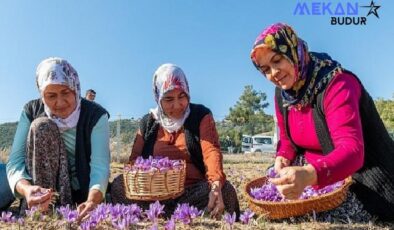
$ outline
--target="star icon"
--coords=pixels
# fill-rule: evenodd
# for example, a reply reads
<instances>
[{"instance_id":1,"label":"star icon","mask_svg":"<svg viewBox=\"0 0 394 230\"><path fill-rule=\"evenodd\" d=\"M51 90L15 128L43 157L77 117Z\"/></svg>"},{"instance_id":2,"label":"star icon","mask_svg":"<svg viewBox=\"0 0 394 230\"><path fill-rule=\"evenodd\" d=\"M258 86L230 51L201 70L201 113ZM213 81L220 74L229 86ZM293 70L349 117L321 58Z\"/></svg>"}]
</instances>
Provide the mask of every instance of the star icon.
<instances>
[{"instance_id":1,"label":"star icon","mask_svg":"<svg viewBox=\"0 0 394 230\"><path fill-rule=\"evenodd\" d=\"M379 16L377 12L377 11L381 6L374 5L376 4L372 1L374 0L372 0L369 6L360 6L363 7L369 7L370 9L367 15L368 17L370 14L374 14L378 19L379 17Z\"/></svg>"}]
</instances>

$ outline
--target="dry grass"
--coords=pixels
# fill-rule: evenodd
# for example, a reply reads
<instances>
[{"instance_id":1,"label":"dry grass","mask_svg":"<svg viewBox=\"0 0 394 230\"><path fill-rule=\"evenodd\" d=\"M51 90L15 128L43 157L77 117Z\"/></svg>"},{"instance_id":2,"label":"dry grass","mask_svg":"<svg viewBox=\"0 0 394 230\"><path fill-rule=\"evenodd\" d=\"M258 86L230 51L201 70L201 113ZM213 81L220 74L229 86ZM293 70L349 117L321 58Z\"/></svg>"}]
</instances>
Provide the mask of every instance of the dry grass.
<instances>
[{"instance_id":1,"label":"dry grass","mask_svg":"<svg viewBox=\"0 0 394 230\"><path fill-rule=\"evenodd\" d=\"M235 186L238 191L238 196L242 210L244 210L248 207L247 202L243 194L243 190L246 183L253 179L264 175L266 168L273 164L273 158L271 155L257 154L247 154L249 155L237 154L230 155L224 154L224 169L228 180ZM259 217L251 225L247 226L236 223L233 227L233 229L251 230L258 229L283 229L287 230L312 229L350 229L354 230L363 229L394 229L394 223L388 224L377 224L373 223L365 224L335 224L314 222L312 218L305 218L304 222L299 222L295 223L289 220L283 221L271 221L267 220L263 217ZM177 225L177 229L230 229L221 221L217 221L203 218L199 218L194 222L192 226L183 226ZM76 226L71 227L59 221L49 221L47 222L28 223L21 229L75 229ZM120 174L123 167L123 163L111 163L111 181L116 175ZM147 229L150 227L150 223L145 222L133 227L132 229ZM0 229L18 229L17 225L12 226L3 224L0 223ZM104 226L99 229L112 229L108 226ZM128 158L128 154L124 154L126 159ZM163 229L162 227L158 229Z\"/></svg>"},{"instance_id":2,"label":"dry grass","mask_svg":"<svg viewBox=\"0 0 394 230\"><path fill-rule=\"evenodd\" d=\"M111 158L111 162L125 163L128 161L131 150L132 145L127 145L122 143L118 150L117 142L115 142L111 141L110 146Z\"/></svg>"},{"instance_id":3,"label":"dry grass","mask_svg":"<svg viewBox=\"0 0 394 230\"><path fill-rule=\"evenodd\" d=\"M7 162L10 150L10 148L6 148L4 149L0 149L0 163L5 163Z\"/></svg>"}]
</instances>

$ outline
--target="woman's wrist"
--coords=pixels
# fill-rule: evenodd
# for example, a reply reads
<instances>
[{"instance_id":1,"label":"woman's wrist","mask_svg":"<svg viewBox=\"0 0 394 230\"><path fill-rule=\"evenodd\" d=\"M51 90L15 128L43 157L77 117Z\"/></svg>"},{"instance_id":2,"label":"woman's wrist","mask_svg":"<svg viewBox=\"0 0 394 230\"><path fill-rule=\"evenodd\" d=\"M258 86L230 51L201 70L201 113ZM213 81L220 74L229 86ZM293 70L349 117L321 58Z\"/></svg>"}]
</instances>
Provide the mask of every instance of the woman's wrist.
<instances>
[{"instance_id":1,"label":"woman's wrist","mask_svg":"<svg viewBox=\"0 0 394 230\"><path fill-rule=\"evenodd\" d=\"M214 181L210 182L211 191L214 191L221 190L221 183L218 179L217 181Z\"/></svg>"},{"instance_id":2,"label":"woman's wrist","mask_svg":"<svg viewBox=\"0 0 394 230\"><path fill-rule=\"evenodd\" d=\"M16 184L15 188L18 193L22 196L25 197L26 195L26 191L29 186L31 186L31 184L28 180L24 179L20 179L22 180L19 180Z\"/></svg>"},{"instance_id":3,"label":"woman's wrist","mask_svg":"<svg viewBox=\"0 0 394 230\"><path fill-rule=\"evenodd\" d=\"M91 202L95 204L97 204L101 203L104 197L103 196L102 192L100 190L96 189L91 189L89 192L88 198L86 202Z\"/></svg>"},{"instance_id":4,"label":"woman's wrist","mask_svg":"<svg viewBox=\"0 0 394 230\"><path fill-rule=\"evenodd\" d=\"M308 164L304 166L303 167L307 173L307 185L316 185L318 181L317 173L315 168L310 164Z\"/></svg>"}]
</instances>

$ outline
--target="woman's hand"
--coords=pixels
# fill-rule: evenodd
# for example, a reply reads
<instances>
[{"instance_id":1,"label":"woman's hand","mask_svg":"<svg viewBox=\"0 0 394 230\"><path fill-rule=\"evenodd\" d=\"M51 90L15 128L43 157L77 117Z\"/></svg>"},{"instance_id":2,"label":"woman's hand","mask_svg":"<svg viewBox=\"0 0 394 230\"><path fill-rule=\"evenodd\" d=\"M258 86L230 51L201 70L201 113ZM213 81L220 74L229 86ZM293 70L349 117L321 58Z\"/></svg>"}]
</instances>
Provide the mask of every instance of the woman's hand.
<instances>
[{"instance_id":1,"label":"woman's hand","mask_svg":"<svg viewBox=\"0 0 394 230\"><path fill-rule=\"evenodd\" d=\"M277 174L279 174L280 170L290 165L290 160L287 159L281 156L277 156L275 159L274 169Z\"/></svg>"},{"instance_id":2,"label":"woman's hand","mask_svg":"<svg viewBox=\"0 0 394 230\"><path fill-rule=\"evenodd\" d=\"M309 185L315 185L317 182L317 175L316 171L312 165L307 165L305 166L293 166L282 168L279 172L279 178L274 178L270 179L270 182L276 185L277 188L284 198L289 199L298 199L301 195L305 187Z\"/></svg>"},{"instance_id":3,"label":"woman's hand","mask_svg":"<svg viewBox=\"0 0 394 230\"><path fill-rule=\"evenodd\" d=\"M77 210L79 215L78 216L78 221L80 221L89 217L89 212L93 211L97 206L103 199L103 195L102 194L99 190L93 189L89 191L89 193L87 201L84 202L79 205L78 204Z\"/></svg>"},{"instance_id":4,"label":"woman's hand","mask_svg":"<svg viewBox=\"0 0 394 230\"><path fill-rule=\"evenodd\" d=\"M29 181L22 179L17 183L16 188L17 192L21 194L26 200L29 209L35 206L38 207L39 211L43 212L48 210L51 202L52 195L52 191L49 189L43 188L40 186L35 185L31 185Z\"/></svg>"},{"instance_id":5,"label":"woman's hand","mask_svg":"<svg viewBox=\"0 0 394 230\"><path fill-rule=\"evenodd\" d=\"M211 190L209 194L208 210L210 213L211 217L216 218L220 218L220 217L224 210L224 204L222 196L220 182L218 181L214 181L211 185Z\"/></svg>"}]
</instances>

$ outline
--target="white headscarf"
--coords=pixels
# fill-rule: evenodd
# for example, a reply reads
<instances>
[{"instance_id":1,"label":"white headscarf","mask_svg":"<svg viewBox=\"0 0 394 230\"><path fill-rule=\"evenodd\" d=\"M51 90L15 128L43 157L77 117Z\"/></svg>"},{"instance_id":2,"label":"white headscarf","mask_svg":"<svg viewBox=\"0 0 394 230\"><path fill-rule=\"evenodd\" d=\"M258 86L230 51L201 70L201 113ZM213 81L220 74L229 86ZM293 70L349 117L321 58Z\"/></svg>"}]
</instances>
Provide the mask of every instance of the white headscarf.
<instances>
[{"instance_id":1,"label":"white headscarf","mask_svg":"<svg viewBox=\"0 0 394 230\"><path fill-rule=\"evenodd\" d=\"M61 58L55 57L51 57L42 61L38 66L36 72L36 81L39 92L41 97L44 104L45 112L48 117L56 123L61 133L69 129L76 127L79 119L80 111L80 104L81 99L80 84L78 75L74 68L65 60ZM63 118L57 117L52 113L50 109L46 104L44 97L44 92L47 86L53 84L64 85L68 87L75 92L77 105L75 109L67 118Z\"/></svg>"},{"instance_id":2,"label":"white headscarf","mask_svg":"<svg viewBox=\"0 0 394 230\"><path fill-rule=\"evenodd\" d=\"M181 129L185 121L190 113L190 108L189 103L182 118L178 119L173 119L165 115L160 103L165 93L175 89L180 89L186 93L190 101L189 86L185 75L181 68L173 64L162 64L155 72L153 78L153 89L156 102L158 106L155 108L150 110L150 112L154 117L161 125L162 127L170 133L176 132Z\"/></svg>"}]
</instances>

